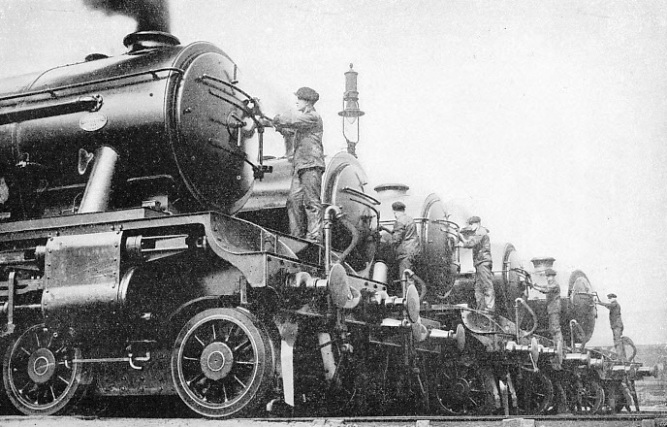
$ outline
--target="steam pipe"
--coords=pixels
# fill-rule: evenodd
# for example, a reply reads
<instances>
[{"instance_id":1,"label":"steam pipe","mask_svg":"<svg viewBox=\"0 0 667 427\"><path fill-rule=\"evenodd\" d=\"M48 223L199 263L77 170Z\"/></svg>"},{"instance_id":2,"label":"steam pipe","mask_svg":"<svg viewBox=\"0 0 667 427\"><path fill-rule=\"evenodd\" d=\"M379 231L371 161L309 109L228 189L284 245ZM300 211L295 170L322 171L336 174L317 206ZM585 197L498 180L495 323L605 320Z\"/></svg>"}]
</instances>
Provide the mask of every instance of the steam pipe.
<instances>
[{"instance_id":1,"label":"steam pipe","mask_svg":"<svg viewBox=\"0 0 667 427\"><path fill-rule=\"evenodd\" d=\"M515 301L515 313L516 331L516 335L517 341L521 339L520 332L520 326L518 321L519 317L519 308L522 304L528 311L531 315L533 321L533 325L530 331L524 334L524 337L532 335L535 331L538 325L537 317L535 313L526 302L523 298L517 298Z\"/></svg>"},{"instance_id":2,"label":"steam pipe","mask_svg":"<svg viewBox=\"0 0 667 427\"><path fill-rule=\"evenodd\" d=\"M359 232L353 224L349 220L345 218L341 218L340 220L343 225L349 230L352 235L352 241L341 255L340 254L339 261L342 264L346 258L357 245L358 244L360 235Z\"/></svg>"},{"instance_id":3,"label":"steam pipe","mask_svg":"<svg viewBox=\"0 0 667 427\"><path fill-rule=\"evenodd\" d=\"M48 94L55 98L57 97L57 92L80 88L83 87L96 87L102 84L112 82L123 80L127 80L135 77L147 75L152 75L154 79L158 78L157 74L161 72L173 72L181 75L185 73L183 69L171 67L167 67L138 72L135 73L123 74L119 76L109 77L72 84L55 87L51 87L47 89L42 89L34 91L17 93L0 97L0 102L16 99L24 99L35 95Z\"/></svg>"},{"instance_id":4,"label":"steam pipe","mask_svg":"<svg viewBox=\"0 0 667 427\"><path fill-rule=\"evenodd\" d=\"M119 155L114 149L108 146L102 146L95 151L95 162L86 186L78 213L88 213L105 211L108 207L109 200L114 176L115 168Z\"/></svg>"},{"instance_id":5,"label":"steam pipe","mask_svg":"<svg viewBox=\"0 0 667 427\"><path fill-rule=\"evenodd\" d=\"M427 294L428 290L426 284L418 275L414 274L413 278L420 286L420 300L424 300Z\"/></svg>"},{"instance_id":6,"label":"steam pipe","mask_svg":"<svg viewBox=\"0 0 667 427\"><path fill-rule=\"evenodd\" d=\"M331 266L332 242L332 235L331 228L333 220L341 213L339 208L336 206L329 206L325 209L324 216L324 227L325 255L325 270L327 274L330 272Z\"/></svg>"}]
</instances>

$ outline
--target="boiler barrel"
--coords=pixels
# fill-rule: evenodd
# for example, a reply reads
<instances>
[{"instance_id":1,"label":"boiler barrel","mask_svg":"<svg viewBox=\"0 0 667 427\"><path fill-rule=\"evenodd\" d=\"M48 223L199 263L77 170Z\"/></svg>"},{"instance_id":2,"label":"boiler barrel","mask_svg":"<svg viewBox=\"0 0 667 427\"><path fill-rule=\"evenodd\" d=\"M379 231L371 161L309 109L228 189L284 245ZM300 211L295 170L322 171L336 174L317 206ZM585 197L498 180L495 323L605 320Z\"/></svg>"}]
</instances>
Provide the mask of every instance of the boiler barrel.
<instances>
[{"instance_id":1,"label":"boiler barrel","mask_svg":"<svg viewBox=\"0 0 667 427\"><path fill-rule=\"evenodd\" d=\"M131 192L126 183L143 182L149 186L167 182L187 210L214 209L229 212L238 211L249 195L253 182L252 169L243 161L246 156L245 138L238 138L240 120L244 117L241 93L233 85L236 66L220 49L206 42L180 46L176 38L167 34L138 33L128 38L133 42L128 53L117 57L103 58L52 69L39 74L6 80L0 86L0 114L10 122L0 126L0 158L5 168L19 180L21 173L30 173L42 188L34 189L34 194L46 190L57 193L58 189L84 188L91 171L96 150L105 146L113 148L119 156L113 183ZM99 105L92 107L81 100L99 99ZM151 42L142 44L142 37ZM22 164L23 171L15 167Z\"/></svg>"}]
</instances>

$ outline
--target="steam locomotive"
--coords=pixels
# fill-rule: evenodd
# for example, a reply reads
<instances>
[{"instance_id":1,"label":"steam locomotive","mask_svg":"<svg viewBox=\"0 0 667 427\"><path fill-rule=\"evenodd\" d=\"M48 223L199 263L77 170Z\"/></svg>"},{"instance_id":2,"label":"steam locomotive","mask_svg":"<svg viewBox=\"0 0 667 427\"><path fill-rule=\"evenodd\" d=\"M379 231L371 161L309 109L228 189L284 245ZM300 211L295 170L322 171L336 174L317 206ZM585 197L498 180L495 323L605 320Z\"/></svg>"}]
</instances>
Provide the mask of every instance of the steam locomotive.
<instances>
[{"instance_id":1,"label":"steam locomotive","mask_svg":"<svg viewBox=\"0 0 667 427\"><path fill-rule=\"evenodd\" d=\"M203 41L184 46L173 35L151 31L132 33L123 40L129 51L118 57L91 55L83 62L0 82L0 267L4 403L25 414L55 415L69 410L91 393L104 396L177 395L193 412L208 417L233 417L282 408L331 414L389 414L403 410L414 413L482 414L491 412L542 413L561 405L581 414L620 409L637 401L631 396L633 380L649 373L641 364L585 348L594 326L593 290L584 272L572 272L562 316L567 345L560 347L545 336L544 300L534 299L524 284L528 273L536 280L553 259L534 259L534 268L528 272L510 242L494 247L497 317L473 310L469 254L455 246L457 231L466 214L460 207L447 205L435 194L412 196L404 184L387 184L368 192L367 176L357 158L345 152L329 157L323 181L324 241L322 245L289 236L284 204L292 173L289 159L263 156L263 115L259 102L239 86L237 65L221 50ZM404 199L418 225L423 251L414 269L397 278L378 240L380 227L391 227L388 206Z\"/></svg>"}]
</instances>

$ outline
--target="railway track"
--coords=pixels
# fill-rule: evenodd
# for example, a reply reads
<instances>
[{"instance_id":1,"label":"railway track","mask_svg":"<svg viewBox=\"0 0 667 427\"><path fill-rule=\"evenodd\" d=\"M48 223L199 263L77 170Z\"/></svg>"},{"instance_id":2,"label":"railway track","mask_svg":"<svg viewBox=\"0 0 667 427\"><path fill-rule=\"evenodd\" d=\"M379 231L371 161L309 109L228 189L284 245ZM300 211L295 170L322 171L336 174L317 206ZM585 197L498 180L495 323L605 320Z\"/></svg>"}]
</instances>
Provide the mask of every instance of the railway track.
<instances>
[{"instance_id":1,"label":"railway track","mask_svg":"<svg viewBox=\"0 0 667 427\"><path fill-rule=\"evenodd\" d=\"M541 426L590 427L667 426L667 412L647 412L635 414L620 414L612 416L576 416L568 415L532 417L528 418L496 416L474 417L407 417L403 416L377 417L311 418L307 417L291 418L245 418L225 420L215 420L195 418L128 417L120 415L107 417L87 416L36 417L28 416L0 416L0 426L10 426L59 427L63 426L74 427L94 426L121 427L141 425L147 427L159 426L172 427L211 427L213 422L216 427L279 427L283 426L296 427L378 427L382 426L397 427L470 427L474 426L485 427L515 427Z\"/></svg>"},{"instance_id":2,"label":"railway track","mask_svg":"<svg viewBox=\"0 0 667 427\"><path fill-rule=\"evenodd\" d=\"M552 426L581 427L619 427L638 426L643 427L662 426L667 427L667 411L648 410L637 413L622 413L611 415L578 415L568 414L533 416L504 415L484 416L372 416L348 417L326 417L310 416L238 418L226 420L216 420L194 417L176 396L117 397L113 398L90 396L74 409L69 416L23 416L8 414L6 406L0 407L0 427L10 426L29 427L75 427L92 426L115 427L137 426L196 427L311 427L378 427L382 426L397 427L477 427L548 427Z\"/></svg>"}]
</instances>

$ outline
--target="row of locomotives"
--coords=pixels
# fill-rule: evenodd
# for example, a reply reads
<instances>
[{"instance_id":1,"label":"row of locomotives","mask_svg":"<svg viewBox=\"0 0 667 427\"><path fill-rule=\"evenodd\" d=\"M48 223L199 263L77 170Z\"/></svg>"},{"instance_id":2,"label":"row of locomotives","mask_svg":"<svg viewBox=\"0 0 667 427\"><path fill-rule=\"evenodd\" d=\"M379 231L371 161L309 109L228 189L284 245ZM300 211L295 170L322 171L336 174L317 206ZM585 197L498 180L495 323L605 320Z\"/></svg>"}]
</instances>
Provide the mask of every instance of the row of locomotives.
<instances>
[{"instance_id":1,"label":"row of locomotives","mask_svg":"<svg viewBox=\"0 0 667 427\"><path fill-rule=\"evenodd\" d=\"M258 100L242 89L237 66L221 49L203 41L184 46L172 34L139 31L126 37L127 53L113 58L95 54L78 63L0 82L0 311L2 315L2 409L33 415L60 414L74 409L91 396L177 396L195 414L216 418L272 413L345 414L442 414L541 413L551 409L560 395L572 409L597 412L596 402L609 406L605 391L628 385L644 371L638 364L586 349L582 334L566 332L587 324L582 316L564 326L562 346L546 335L540 304L525 283L540 276L538 271L525 272L512 244L493 245L495 313L476 310L471 252L456 245L467 212L442 202L437 195L411 196L405 185L389 184L368 192L366 174L354 155L342 152L328 158L322 184L323 244L290 236L285 204L292 176L290 159L263 156L265 118ZM400 273L380 229L392 230L391 204L402 200L415 223L421 250L410 267ZM593 293L579 275L574 307ZM356 95L355 74L347 72L347 93ZM617 396L614 405L630 402Z\"/></svg>"},{"instance_id":2,"label":"row of locomotives","mask_svg":"<svg viewBox=\"0 0 667 427\"><path fill-rule=\"evenodd\" d=\"M445 202L436 194L412 195L408 186L401 184L387 184L376 187L377 197L381 202L381 226L391 229L391 204L400 200L417 226L420 244L419 254L415 257L412 270L398 277L395 261L391 262L391 248L379 246L378 257L390 264L387 285L391 289L399 285L414 287L420 298L420 310L419 321L413 332L420 363L424 364L426 389L430 412L453 415L521 414L537 414L546 412L552 402L553 390L550 380L542 371L555 356L556 349L545 341L540 345L539 337L532 331L519 330L514 320L517 312L516 304L523 292L520 276L520 259L514 246L510 243L492 244L493 270L493 285L495 293L495 311L491 312L477 309L474 286L475 274L471 250L462 248L456 243L470 213L457 203ZM432 340L441 334L452 337L442 345Z\"/></svg>"},{"instance_id":3,"label":"row of locomotives","mask_svg":"<svg viewBox=\"0 0 667 427\"><path fill-rule=\"evenodd\" d=\"M635 386L636 381L650 375L657 376L656 369L635 361L636 349L631 339L625 336L622 340L624 347L621 351L608 351L587 345L595 329L598 314L596 304L598 296L585 273L580 270L559 270L557 275L563 277L563 285L559 287L560 307L559 314L561 337L556 343L548 321L549 316L547 302L535 289L546 282L553 269L555 259L550 257L531 258L532 271L520 270L520 281L524 286L524 301L528 303L527 310L535 314L537 321L535 333L544 336L549 336L550 342L541 338L540 343L552 344L557 350L556 359L544 371L552 383L554 394L551 410L557 412L568 412L585 415L617 413L622 411L639 412L640 408ZM528 329L529 321L517 311L522 326Z\"/></svg>"},{"instance_id":4,"label":"row of locomotives","mask_svg":"<svg viewBox=\"0 0 667 427\"><path fill-rule=\"evenodd\" d=\"M462 359L467 334L460 322L429 320L420 315L427 286L412 273L402 279L389 276L386 263L377 262L381 202L366 192L366 176L355 156L343 152L328 158L321 190L324 204L323 245L289 236L285 205L292 169L289 159L263 156L264 116L258 101L240 87L238 67L221 49L200 41L184 46L171 34L147 30L126 36L127 53L113 58L94 53L81 62L0 82L0 311L2 315L2 410L32 415L62 414L85 404L88 397L176 395L192 412L215 419L270 412L365 413L429 412L437 389L429 374L442 363Z\"/></svg>"},{"instance_id":5,"label":"row of locomotives","mask_svg":"<svg viewBox=\"0 0 667 427\"><path fill-rule=\"evenodd\" d=\"M240 88L237 67L221 49L202 41L183 46L174 35L153 31L133 33L126 37L127 53L116 57L95 54L78 63L0 82L0 158L2 162L2 199L0 203L0 308L2 315L2 409L35 416L68 412L91 396L175 395L193 412L208 417L235 417L277 408L320 408L323 396L340 396L338 403L331 399L331 410L347 409L364 379L353 372L393 372L396 361L407 357L405 352L377 353L373 362L362 357L375 354L369 339L370 331L384 338L384 322L391 330L410 331L411 319L418 319L419 300L412 290L389 296L384 282L369 278L378 220L375 200L364 193L365 174L354 157L345 153L329 158L323 188L325 204L324 246L287 235L282 190L290 181L288 159L263 163L263 117L258 101ZM412 334L400 332L386 348L408 349ZM358 367L379 363L366 371Z\"/></svg>"},{"instance_id":6,"label":"row of locomotives","mask_svg":"<svg viewBox=\"0 0 667 427\"><path fill-rule=\"evenodd\" d=\"M412 195L407 185L386 183L375 188L377 197L382 203L380 209L381 227L392 227L391 203L401 201L417 226L421 249L413 264L413 270L401 277L387 245L379 247L376 265L388 264L387 285L389 289L414 285L421 299L418 326L413 326L414 337L420 360L428 369L427 390L431 412L462 415L494 414L547 414L552 413L597 414L640 410L634 381L656 372L634 361L635 350L629 338L624 341L628 347L623 355L586 347L595 329L597 295L584 271L558 271L557 276L568 278L554 299L560 303L558 316L559 332L549 323L548 299L543 292L554 265L555 259L548 257L532 259L528 270L513 244L505 242L491 243L495 312L476 310L472 251L455 244L470 212L455 202L443 202L437 194ZM432 337L445 330L457 345L442 345L434 352Z\"/></svg>"}]
</instances>

